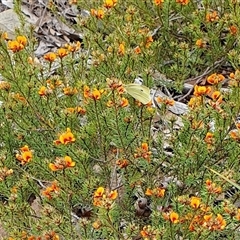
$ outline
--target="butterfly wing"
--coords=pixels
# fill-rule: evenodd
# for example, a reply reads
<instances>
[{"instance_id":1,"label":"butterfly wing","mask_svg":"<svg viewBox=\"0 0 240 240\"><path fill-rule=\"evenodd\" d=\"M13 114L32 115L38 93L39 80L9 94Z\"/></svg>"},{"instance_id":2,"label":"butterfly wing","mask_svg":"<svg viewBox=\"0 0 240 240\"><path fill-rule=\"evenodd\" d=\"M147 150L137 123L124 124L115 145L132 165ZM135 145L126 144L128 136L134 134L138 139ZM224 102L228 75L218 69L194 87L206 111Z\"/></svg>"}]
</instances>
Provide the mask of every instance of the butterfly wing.
<instances>
[{"instance_id":1,"label":"butterfly wing","mask_svg":"<svg viewBox=\"0 0 240 240\"><path fill-rule=\"evenodd\" d=\"M143 85L135 84L126 84L128 85L124 85L125 90L126 88L127 93L131 95L134 98L144 104L146 104L150 102L151 101L150 90L149 88Z\"/></svg>"}]
</instances>

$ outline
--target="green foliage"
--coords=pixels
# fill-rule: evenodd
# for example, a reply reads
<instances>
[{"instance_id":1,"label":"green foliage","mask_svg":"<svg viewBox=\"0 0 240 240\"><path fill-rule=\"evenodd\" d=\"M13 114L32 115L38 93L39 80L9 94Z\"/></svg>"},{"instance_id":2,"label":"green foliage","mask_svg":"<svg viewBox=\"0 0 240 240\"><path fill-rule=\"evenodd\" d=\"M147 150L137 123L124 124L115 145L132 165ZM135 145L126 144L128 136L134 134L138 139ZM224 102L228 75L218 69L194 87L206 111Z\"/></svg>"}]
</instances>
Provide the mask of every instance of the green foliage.
<instances>
[{"instance_id":1,"label":"green foliage","mask_svg":"<svg viewBox=\"0 0 240 240\"><path fill-rule=\"evenodd\" d=\"M19 33L17 38L9 41L3 33L0 42L0 104L0 222L6 232L5 239L137 239L228 239L237 239L240 217L239 206L232 199L226 199L222 191L232 187L239 180L240 126L235 120L240 110L239 95L239 28L240 12L237 1L138 1L134 0L120 1L80 1L76 4L90 13L88 17L78 17L78 23L72 26L85 35L82 43L72 43L44 56L40 61L34 58L35 39L31 28L28 33ZM148 89L158 86L166 87L180 94L185 82L202 79L209 76L207 81L211 86L211 93L206 86L196 86L192 97L189 101L189 111L181 117L169 114L170 99L161 99L162 104L159 109L150 103L144 104L148 96ZM223 75L229 87L226 91L222 91L223 82L211 83L215 72L220 79L224 67L227 72ZM144 81L142 87L131 84L140 73ZM153 125L160 122L159 131L154 131ZM178 118L183 123L176 129ZM143 97L137 90L144 91ZM51 10L55 13L54 3ZM128 94L129 86L133 87Z\"/></svg>"}]
</instances>

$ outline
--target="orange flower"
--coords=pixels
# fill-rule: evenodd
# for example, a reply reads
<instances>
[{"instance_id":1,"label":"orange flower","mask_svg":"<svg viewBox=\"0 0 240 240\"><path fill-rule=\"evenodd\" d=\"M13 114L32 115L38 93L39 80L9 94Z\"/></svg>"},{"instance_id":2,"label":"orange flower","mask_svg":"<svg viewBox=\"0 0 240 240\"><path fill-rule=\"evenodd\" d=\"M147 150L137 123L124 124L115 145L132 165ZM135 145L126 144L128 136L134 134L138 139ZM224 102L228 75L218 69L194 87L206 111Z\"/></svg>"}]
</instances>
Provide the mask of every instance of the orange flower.
<instances>
[{"instance_id":1,"label":"orange flower","mask_svg":"<svg viewBox=\"0 0 240 240\"><path fill-rule=\"evenodd\" d=\"M206 16L206 21L209 22L214 22L220 19L219 18L219 17L217 12L215 11L211 13L207 13Z\"/></svg>"},{"instance_id":2,"label":"orange flower","mask_svg":"<svg viewBox=\"0 0 240 240\"><path fill-rule=\"evenodd\" d=\"M192 97L188 103L188 106L193 109L197 107L201 106L202 102L202 100L200 96L196 97Z\"/></svg>"},{"instance_id":3,"label":"orange flower","mask_svg":"<svg viewBox=\"0 0 240 240\"><path fill-rule=\"evenodd\" d=\"M113 205L113 201L117 198L118 195L117 190L111 191L109 192L108 190L104 191L106 190L102 187L99 187L94 193L93 199L93 203L94 205L99 207L103 207L107 209L111 209L112 205Z\"/></svg>"},{"instance_id":4,"label":"orange flower","mask_svg":"<svg viewBox=\"0 0 240 240\"><path fill-rule=\"evenodd\" d=\"M233 129L235 130L231 130L229 134L231 138L235 140L236 141L240 141L240 131L237 129Z\"/></svg>"},{"instance_id":5,"label":"orange flower","mask_svg":"<svg viewBox=\"0 0 240 240\"><path fill-rule=\"evenodd\" d=\"M107 107L109 107L109 108L114 106L114 102L112 100L108 100L107 104L106 102Z\"/></svg>"},{"instance_id":6,"label":"orange flower","mask_svg":"<svg viewBox=\"0 0 240 240\"><path fill-rule=\"evenodd\" d=\"M154 0L154 4L157 5L155 6L162 5L163 2L164 4L164 0Z\"/></svg>"},{"instance_id":7,"label":"orange flower","mask_svg":"<svg viewBox=\"0 0 240 240\"><path fill-rule=\"evenodd\" d=\"M84 94L83 92L85 98L89 98L91 94L90 93L90 88L89 87L85 85L84 88L84 92L83 90Z\"/></svg>"},{"instance_id":8,"label":"orange flower","mask_svg":"<svg viewBox=\"0 0 240 240\"><path fill-rule=\"evenodd\" d=\"M74 52L78 51L81 47L81 43L78 41L75 43L67 44L66 43L64 47L70 52Z\"/></svg>"},{"instance_id":9,"label":"orange flower","mask_svg":"<svg viewBox=\"0 0 240 240\"><path fill-rule=\"evenodd\" d=\"M47 88L48 87L42 86L41 87L38 92L38 93L41 97L49 95L51 92L52 94L52 90Z\"/></svg>"},{"instance_id":10,"label":"orange flower","mask_svg":"<svg viewBox=\"0 0 240 240\"><path fill-rule=\"evenodd\" d=\"M154 195L153 194L153 190L152 190L148 188L147 189L145 193L145 195L150 196Z\"/></svg>"},{"instance_id":11,"label":"orange flower","mask_svg":"<svg viewBox=\"0 0 240 240\"><path fill-rule=\"evenodd\" d=\"M209 87L204 86L200 86L196 85L194 88L194 92L193 95L199 97L197 96L202 96L207 94L211 92L211 87L207 86Z\"/></svg>"},{"instance_id":12,"label":"orange flower","mask_svg":"<svg viewBox=\"0 0 240 240\"><path fill-rule=\"evenodd\" d=\"M204 41L202 40L204 39L198 39L195 44L198 48L205 48L206 46L206 42Z\"/></svg>"},{"instance_id":13,"label":"orange flower","mask_svg":"<svg viewBox=\"0 0 240 240\"><path fill-rule=\"evenodd\" d=\"M179 222L179 215L177 213L173 212L171 212L169 216L170 221L175 224Z\"/></svg>"},{"instance_id":14,"label":"orange flower","mask_svg":"<svg viewBox=\"0 0 240 240\"><path fill-rule=\"evenodd\" d=\"M150 161L151 151L148 151L149 147L148 149L148 144L146 143L142 143L141 146L141 148L138 148L136 149L136 153L134 155L135 158L143 158L147 160L149 163Z\"/></svg>"},{"instance_id":15,"label":"orange flower","mask_svg":"<svg viewBox=\"0 0 240 240\"><path fill-rule=\"evenodd\" d=\"M233 25L232 24L229 28L230 34L232 35L236 35L238 32L238 30L237 26Z\"/></svg>"},{"instance_id":16,"label":"orange flower","mask_svg":"<svg viewBox=\"0 0 240 240\"><path fill-rule=\"evenodd\" d=\"M54 141L54 143L58 145L61 144L65 144L66 146L66 144L75 142L76 139L75 139L73 134L72 133L70 128L67 128L66 132L62 133L59 137L59 139Z\"/></svg>"},{"instance_id":17,"label":"orange flower","mask_svg":"<svg viewBox=\"0 0 240 240\"><path fill-rule=\"evenodd\" d=\"M116 199L118 195L117 190L113 190L115 191L111 191L108 195L108 198L112 200L115 200Z\"/></svg>"},{"instance_id":18,"label":"orange flower","mask_svg":"<svg viewBox=\"0 0 240 240\"><path fill-rule=\"evenodd\" d=\"M165 189L163 188L158 188L150 189L148 187L145 193L145 195L149 196L153 196L161 198L162 197L164 197L165 191Z\"/></svg>"},{"instance_id":19,"label":"orange flower","mask_svg":"<svg viewBox=\"0 0 240 240\"><path fill-rule=\"evenodd\" d=\"M53 198L53 194L59 194L60 190L59 186L58 188L58 184L55 180L53 183L52 181L52 184L46 188L46 189L42 191L43 196L48 197L46 198L51 199Z\"/></svg>"},{"instance_id":20,"label":"orange flower","mask_svg":"<svg viewBox=\"0 0 240 240\"><path fill-rule=\"evenodd\" d=\"M26 46L27 42L27 38L24 36L17 36L16 40L18 40L16 41L24 46Z\"/></svg>"},{"instance_id":21,"label":"orange flower","mask_svg":"<svg viewBox=\"0 0 240 240\"><path fill-rule=\"evenodd\" d=\"M102 222L98 219L97 221L93 222L92 226L94 229L98 229L102 226Z\"/></svg>"},{"instance_id":22,"label":"orange flower","mask_svg":"<svg viewBox=\"0 0 240 240\"><path fill-rule=\"evenodd\" d=\"M211 96L213 100L219 100L221 96L221 92L219 91L214 91Z\"/></svg>"},{"instance_id":23,"label":"orange flower","mask_svg":"<svg viewBox=\"0 0 240 240\"><path fill-rule=\"evenodd\" d=\"M148 48L150 47L153 41L153 40L152 36L148 36L146 40L145 47Z\"/></svg>"},{"instance_id":24,"label":"orange flower","mask_svg":"<svg viewBox=\"0 0 240 240\"><path fill-rule=\"evenodd\" d=\"M97 9L99 10L91 9L90 11L92 16L94 16L99 19L103 19L104 17L104 13L103 9Z\"/></svg>"},{"instance_id":25,"label":"orange flower","mask_svg":"<svg viewBox=\"0 0 240 240\"><path fill-rule=\"evenodd\" d=\"M204 140L207 144L212 144L214 139L214 134L209 132L206 134L206 136Z\"/></svg>"},{"instance_id":26,"label":"orange flower","mask_svg":"<svg viewBox=\"0 0 240 240\"><path fill-rule=\"evenodd\" d=\"M176 0L176 3L180 3L182 5L187 5L189 2L189 0Z\"/></svg>"},{"instance_id":27,"label":"orange flower","mask_svg":"<svg viewBox=\"0 0 240 240\"><path fill-rule=\"evenodd\" d=\"M239 222L240 220L240 207L237 211L237 212L235 216L235 217Z\"/></svg>"},{"instance_id":28,"label":"orange flower","mask_svg":"<svg viewBox=\"0 0 240 240\"><path fill-rule=\"evenodd\" d=\"M148 151L148 144L146 143L142 143L142 145L141 146L144 151Z\"/></svg>"},{"instance_id":29,"label":"orange flower","mask_svg":"<svg viewBox=\"0 0 240 240\"><path fill-rule=\"evenodd\" d=\"M161 98L163 97L158 96L156 99L158 103L162 103L166 105L173 106L175 102L173 99L165 98Z\"/></svg>"},{"instance_id":30,"label":"orange flower","mask_svg":"<svg viewBox=\"0 0 240 240\"><path fill-rule=\"evenodd\" d=\"M47 88L44 86L42 86L39 90L39 92L38 92L40 96L46 96L47 94Z\"/></svg>"},{"instance_id":31,"label":"orange flower","mask_svg":"<svg viewBox=\"0 0 240 240\"><path fill-rule=\"evenodd\" d=\"M82 115L86 114L86 109L83 108L79 106L77 107L75 107L75 112L76 110L77 114L81 114Z\"/></svg>"},{"instance_id":32,"label":"orange flower","mask_svg":"<svg viewBox=\"0 0 240 240\"><path fill-rule=\"evenodd\" d=\"M49 168L53 171L64 170L62 169L70 168L75 166L75 162L72 161L71 157L67 156L63 157L65 158L56 158L56 159L54 163L49 163Z\"/></svg>"},{"instance_id":33,"label":"orange flower","mask_svg":"<svg viewBox=\"0 0 240 240\"><path fill-rule=\"evenodd\" d=\"M24 49L24 45L15 40L13 41L8 41L8 49L9 49L15 53L16 52L18 52Z\"/></svg>"},{"instance_id":34,"label":"orange flower","mask_svg":"<svg viewBox=\"0 0 240 240\"><path fill-rule=\"evenodd\" d=\"M71 107L69 108L67 108L63 111L67 114L73 114L75 112L75 108Z\"/></svg>"},{"instance_id":35,"label":"orange flower","mask_svg":"<svg viewBox=\"0 0 240 240\"><path fill-rule=\"evenodd\" d=\"M137 54L140 54L141 52L141 48L138 46L134 48L134 52Z\"/></svg>"},{"instance_id":36,"label":"orange flower","mask_svg":"<svg viewBox=\"0 0 240 240\"><path fill-rule=\"evenodd\" d=\"M219 186L215 186L217 185L210 180L208 178L206 181L206 187L209 193L218 194L220 194L222 192L222 188Z\"/></svg>"},{"instance_id":37,"label":"orange flower","mask_svg":"<svg viewBox=\"0 0 240 240\"><path fill-rule=\"evenodd\" d=\"M149 224L148 226L144 226L142 230L140 232L142 238L140 239L148 240L152 239L153 240L160 239L156 236L159 236L159 232L151 226Z\"/></svg>"},{"instance_id":38,"label":"orange flower","mask_svg":"<svg viewBox=\"0 0 240 240\"><path fill-rule=\"evenodd\" d=\"M223 230L226 226L226 222L223 218L221 214L217 214L216 221L217 229Z\"/></svg>"},{"instance_id":39,"label":"orange flower","mask_svg":"<svg viewBox=\"0 0 240 240\"><path fill-rule=\"evenodd\" d=\"M122 160L118 160L116 161L116 165L117 165L121 168L126 168L129 164L128 160L124 159Z\"/></svg>"},{"instance_id":40,"label":"orange flower","mask_svg":"<svg viewBox=\"0 0 240 240\"><path fill-rule=\"evenodd\" d=\"M57 53L58 57L62 59L63 58L68 55L68 51L64 48L59 48L57 51Z\"/></svg>"},{"instance_id":41,"label":"orange flower","mask_svg":"<svg viewBox=\"0 0 240 240\"><path fill-rule=\"evenodd\" d=\"M10 83L6 81L0 81L0 90L4 90L8 91L11 87Z\"/></svg>"},{"instance_id":42,"label":"orange flower","mask_svg":"<svg viewBox=\"0 0 240 240\"><path fill-rule=\"evenodd\" d=\"M6 168L8 167L2 167L4 168L0 168L0 182L5 180L6 178L12 174L13 174L13 170L11 169Z\"/></svg>"},{"instance_id":43,"label":"orange flower","mask_svg":"<svg viewBox=\"0 0 240 240\"><path fill-rule=\"evenodd\" d=\"M200 198L196 197L192 197L191 199L190 206L195 209L197 209L199 207L201 200Z\"/></svg>"},{"instance_id":44,"label":"orange flower","mask_svg":"<svg viewBox=\"0 0 240 240\"><path fill-rule=\"evenodd\" d=\"M121 101L121 102L120 106L123 107L127 107L129 104L128 100L126 98L122 98Z\"/></svg>"},{"instance_id":45,"label":"orange flower","mask_svg":"<svg viewBox=\"0 0 240 240\"><path fill-rule=\"evenodd\" d=\"M60 240L59 234L58 236L54 231L52 231L44 235L44 239L47 240Z\"/></svg>"},{"instance_id":46,"label":"orange flower","mask_svg":"<svg viewBox=\"0 0 240 240\"><path fill-rule=\"evenodd\" d=\"M125 48L124 43L120 43L118 49L118 55L123 56L125 53Z\"/></svg>"},{"instance_id":47,"label":"orange flower","mask_svg":"<svg viewBox=\"0 0 240 240\"><path fill-rule=\"evenodd\" d=\"M78 90L76 88L70 87L67 87L63 88L64 95L70 96L74 96L73 95L78 93Z\"/></svg>"},{"instance_id":48,"label":"orange flower","mask_svg":"<svg viewBox=\"0 0 240 240\"><path fill-rule=\"evenodd\" d=\"M191 128L194 129L200 129L204 128L204 122L202 120L198 121L194 119L191 121Z\"/></svg>"},{"instance_id":49,"label":"orange flower","mask_svg":"<svg viewBox=\"0 0 240 240\"><path fill-rule=\"evenodd\" d=\"M216 84L217 84L223 81L225 78L222 74L217 74L215 73L211 75L207 78L207 81L208 83L213 85Z\"/></svg>"},{"instance_id":50,"label":"orange flower","mask_svg":"<svg viewBox=\"0 0 240 240\"><path fill-rule=\"evenodd\" d=\"M56 60L57 56L55 53L51 52L48 53L43 56L44 59L50 62L54 62Z\"/></svg>"},{"instance_id":51,"label":"orange flower","mask_svg":"<svg viewBox=\"0 0 240 240\"><path fill-rule=\"evenodd\" d=\"M16 154L16 156L17 160L21 162L22 165L26 165L25 164L30 162L32 160L33 156L32 152L26 144L24 147L20 148L20 153Z\"/></svg>"}]
</instances>

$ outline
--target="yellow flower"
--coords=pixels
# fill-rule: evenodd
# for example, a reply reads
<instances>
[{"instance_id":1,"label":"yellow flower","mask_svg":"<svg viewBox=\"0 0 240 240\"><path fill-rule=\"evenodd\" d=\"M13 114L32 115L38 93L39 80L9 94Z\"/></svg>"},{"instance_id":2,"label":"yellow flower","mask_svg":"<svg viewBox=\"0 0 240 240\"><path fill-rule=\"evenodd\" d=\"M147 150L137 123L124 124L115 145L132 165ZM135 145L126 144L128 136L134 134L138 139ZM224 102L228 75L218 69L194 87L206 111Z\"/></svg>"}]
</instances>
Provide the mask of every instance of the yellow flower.
<instances>
[{"instance_id":1,"label":"yellow flower","mask_svg":"<svg viewBox=\"0 0 240 240\"><path fill-rule=\"evenodd\" d=\"M191 199L190 206L195 209L197 209L200 205L201 199L198 197L192 197Z\"/></svg>"},{"instance_id":2,"label":"yellow flower","mask_svg":"<svg viewBox=\"0 0 240 240\"><path fill-rule=\"evenodd\" d=\"M175 224L179 222L179 215L175 212L171 212L169 218L171 222Z\"/></svg>"},{"instance_id":3,"label":"yellow flower","mask_svg":"<svg viewBox=\"0 0 240 240\"><path fill-rule=\"evenodd\" d=\"M102 187L100 187L95 191L94 196L96 198L98 198L103 196L105 189Z\"/></svg>"},{"instance_id":4,"label":"yellow flower","mask_svg":"<svg viewBox=\"0 0 240 240\"><path fill-rule=\"evenodd\" d=\"M95 100L100 100L101 96L101 92L99 90L95 89L94 89L92 93L92 94L91 98Z\"/></svg>"},{"instance_id":5,"label":"yellow flower","mask_svg":"<svg viewBox=\"0 0 240 240\"><path fill-rule=\"evenodd\" d=\"M104 3L104 7L108 9L114 7L116 5L117 1L118 0L105 0Z\"/></svg>"},{"instance_id":6,"label":"yellow flower","mask_svg":"<svg viewBox=\"0 0 240 240\"><path fill-rule=\"evenodd\" d=\"M102 225L102 222L99 220L96 221L92 223L92 227L95 229L99 229Z\"/></svg>"},{"instance_id":7,"label":"yellow flower","mask_svg":"<svg viewBox=\"0 0 240 240\"><path fill-rule=\"evenodd\" d=\"M68 51L64 48L59 48L57 51L57 53L58 57L62 59L64 57L68 55Z\"/></svg>"},{"instance_id":8,"label":"yellow flower","mask_svg":"<svg viewBox=\"0 0 240 240\"><path fill-rule=\"evenodd\" d=\"M16 41L17 39L17 43L18 42L24 46L26 46L27 42L27 38L24 36L17 36Z\"/></svg>"},{"instance_id":9,"label":"yellow flower","mask_svg":"<svg viewBox=\"0 0 240 240\"><path fill-rule=\"evenodd\" d=\"M44 86L41 86L41 87L38 92L38 93L41 97L46 96L51 93L51 89L50 91L47 87Z\"/></svg>"},{"instance_id":10,"label":"yellow flower","mask_svg":"<svg viewBox=\"0 0 240 240\"><path fill-rule=\"evenodd\" d=\"M194 93L193 93L196 97L205 95L211 92L211 87L207 86L200 86L196 85L194 88Z\"/></svg>"},{"instance_id":11,"label":"yellow flower","mask_svg":"<svg viewBox=\"0 0 240 240\"><path fill-rule=\"evenodd\" d=\"M189 100L188 105L189 107L193 109L197 107L201 106L202 102L201 97L193 97Z\"/></svg>"}]
</instances>

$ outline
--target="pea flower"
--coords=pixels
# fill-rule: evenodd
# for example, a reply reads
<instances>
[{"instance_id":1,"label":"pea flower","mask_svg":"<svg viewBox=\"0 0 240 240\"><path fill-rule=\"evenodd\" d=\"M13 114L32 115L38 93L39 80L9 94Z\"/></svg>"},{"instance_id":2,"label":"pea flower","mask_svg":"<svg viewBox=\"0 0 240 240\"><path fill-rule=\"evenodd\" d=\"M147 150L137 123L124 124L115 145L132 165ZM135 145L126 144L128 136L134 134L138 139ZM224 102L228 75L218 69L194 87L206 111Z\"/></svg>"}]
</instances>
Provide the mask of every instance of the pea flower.
<instances>
[{"instance_id":1,"label":"pea flower","mask_svg":"<svg viewBox=\"0 0 240 240\"><path fill-rule=\"evenodd\" d=\"M59 137L60 138L56 140L53 142L57 145L62 144L66 145L66 144L75 142L76 139L75 138L73 134L72 133L70 128L67 128L66 132L62 133Z\"/></svg>"},{"instance_id":2,"label":"pea flower","mask_svg":"<svg viewBox=\"0 0 240 240\"><path fill-rule=\"evenodd\" d=\"M17 153L16 156L17 160L21 162L22 165L24 165L28 163L32 160L33 156L32 152L26 144L24 147L20 148L20 153Z\"/></svg>"},{"instance_id":3,"label":"pea flower","mask_svg":"<svg viewBox=\"0 0 240 240\"><path fill-rule=\"evenodd\" d=\"M75 162L72 161L71 157L67 156L63 157L65 158L56 158L56 159L54 163L49 163L49 168L53 171L64 170L62 169L70 168L75 166Z\"/></svg>"}]
</instances>

